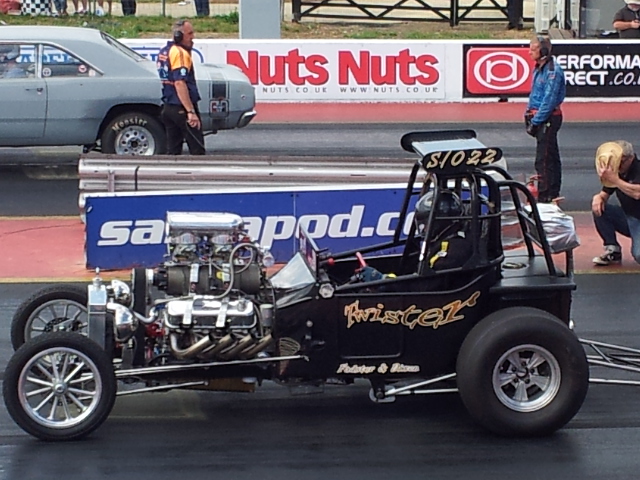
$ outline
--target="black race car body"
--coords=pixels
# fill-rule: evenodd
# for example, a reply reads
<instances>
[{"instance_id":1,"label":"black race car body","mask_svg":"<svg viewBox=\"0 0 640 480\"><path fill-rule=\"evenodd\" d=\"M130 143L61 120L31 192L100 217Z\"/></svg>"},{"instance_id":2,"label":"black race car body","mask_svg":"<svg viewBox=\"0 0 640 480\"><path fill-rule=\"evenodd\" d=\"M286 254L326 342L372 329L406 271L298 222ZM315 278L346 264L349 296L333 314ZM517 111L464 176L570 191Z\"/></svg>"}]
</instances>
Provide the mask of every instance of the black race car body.
<instances>
[{"instance_id":1,"label":"black race car body","mask_svg":"<svg viewBox=\"0 0 640 480\"><path fill-rule=\"evenodd\" d=\"M4 382L4 399L13 418L29 433L50 440L78 438L94 430L104 421L118 392L117 379L140 384L139 392L191 387L212 390L247 390L269 379L288 386L349 384L360 378L371 382L371 400L384 403L410 393L459 392L472 417L488 429L503 435L544 435L564 426L580 408L588 386L587 357L570 327L571 294L574 289L571 247L564 249L565 269L556 268L535 199L524 185L512 179L503 167L501 150L483 146L470 130L411 133L402 138L402 147L419 155L412 168L392 240L355 251L331 252L321 249L302 227L299 231L299 250L292 259L272 276L270 253L246 237L241 217L226 213L167 212L168 261L152 270L135 269L130 285L116 281L104 285L99 277L87 288L87 325L56 320L52 333L30 335L27 311L37 310L38 301L31 299L14 322L12 339L27 339L10 362ZM101 393L84 398L69 398L72 381L37 380L56 365L75 371L84 390ZM49 411L61 418L53 422L41 410L49 392L56 401ZM519 248L504 239L517 233ZM51 382L52 393L42 386Z\"/></svg>"}]
</instances>

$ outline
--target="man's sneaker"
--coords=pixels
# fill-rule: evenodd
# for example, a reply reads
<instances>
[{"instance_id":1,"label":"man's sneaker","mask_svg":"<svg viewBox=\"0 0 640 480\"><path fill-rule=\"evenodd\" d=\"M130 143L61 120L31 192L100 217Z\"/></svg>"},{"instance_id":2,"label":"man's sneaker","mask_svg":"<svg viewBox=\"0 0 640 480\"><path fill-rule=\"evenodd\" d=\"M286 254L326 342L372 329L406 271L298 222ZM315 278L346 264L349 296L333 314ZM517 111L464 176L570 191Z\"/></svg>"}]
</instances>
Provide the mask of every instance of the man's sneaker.
<instances>
[{"instance_id":1,"label":"man's sneaker","mask_svg":"<svg viewBox=\"0 0 640 480\"><path fill-rule=\"evenodd\" d=\"M620 264L622 259L621 253L618 247L611 246L607 246L605 249L605 253L599 256L593 258L593 262L595 265L604 266L616 264Z\"/></svg>"},{"instance_id":2,"label":"man's sneaker","mask_svg":"<svg viewBox=\"0 0 640 480\"><path fill-rule=\"evenodd\" d=\"M96 16L97 16L101 17L105 15L104 9L98 6L95 11Z\"/></svg>"}]
</instances>

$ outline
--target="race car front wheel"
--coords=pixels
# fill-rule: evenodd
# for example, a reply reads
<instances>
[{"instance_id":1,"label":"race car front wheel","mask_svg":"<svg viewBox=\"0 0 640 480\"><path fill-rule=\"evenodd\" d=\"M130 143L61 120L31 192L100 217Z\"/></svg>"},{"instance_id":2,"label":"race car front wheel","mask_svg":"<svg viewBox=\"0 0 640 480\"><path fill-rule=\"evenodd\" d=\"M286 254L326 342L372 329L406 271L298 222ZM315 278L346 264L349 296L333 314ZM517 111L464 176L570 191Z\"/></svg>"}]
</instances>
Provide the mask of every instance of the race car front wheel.
<instances>
[{"instance_id":1,"label":"race car front wheel","mask_svg":"<svg viewBox=\"0 0 640 480\"><path fill-rule=\"evenodd\" d=\"M514 307L491 314L474 327L463 343L457 361L457 376L458 388L464 405L475 420L488 429L498 434L508 436L538 436L550 434L563 426L576 415L584 400L588 389L589 375L588 363L583 349L574 333L558 319L545 311L528 307Z\"/></svg>"},{"instance_id":2,"label":"race car front wheel","mask_svg":"<svg viewBox=\"0 0 640 480\"><path fill-rule=\"evenodd\" d=\"M72 331L87 335L87 288L70 285L56 285L40 289L19 305L13 317L11 325L11 339L12 345L15 351L28 340L43 333L62 331Z\"/></svg>"},{"instance_id":3,"label":"race car front wheel","mask_svg":"<svg viewBox=\"0 0 640 480\"><path fill-rule=\"evenodd\" d=\"M15 422L26 432L40 439L51 441L74 440L85 436L99 427L109 415L115 401L117 386L111 358L101 347L87 337L68 332L59 332L41 335L25 343L11 358L6 368L3 385L3 395L7 410Z\"/></svg>"}]
</instances>

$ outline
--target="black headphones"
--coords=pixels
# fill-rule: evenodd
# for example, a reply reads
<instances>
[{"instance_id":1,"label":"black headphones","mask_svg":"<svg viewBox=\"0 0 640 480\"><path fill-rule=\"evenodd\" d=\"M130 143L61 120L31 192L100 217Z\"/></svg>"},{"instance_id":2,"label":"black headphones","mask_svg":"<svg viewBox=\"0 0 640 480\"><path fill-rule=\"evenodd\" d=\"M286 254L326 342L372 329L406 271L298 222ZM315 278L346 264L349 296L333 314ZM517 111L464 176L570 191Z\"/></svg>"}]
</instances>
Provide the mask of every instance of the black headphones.
<instances>
[{"instance_id":1,"label":"black headphones","mask_svg":"<svg viewBox=\"0 0 640 480\"><path fill-rule=\"evenodd\" d=\"M551 44L549 39L545 37L541 36L537 36L536 38L540 47L540 54L542 58L548 57L550 53L550 48Z\"/></svg>"},{"instance_id":2,"label":"black headphones","mask_svg":"<svg viewBox=\"0 0 640 480\"><path fill-rule=\"evenodd\" d=\"M180 44L181 44L184 38L184 34L182 30L181 30L184 25L186 22L186 20L180 20L176 21L173 27L173 39L175 43Z\"/></svg>"}]
</instances>

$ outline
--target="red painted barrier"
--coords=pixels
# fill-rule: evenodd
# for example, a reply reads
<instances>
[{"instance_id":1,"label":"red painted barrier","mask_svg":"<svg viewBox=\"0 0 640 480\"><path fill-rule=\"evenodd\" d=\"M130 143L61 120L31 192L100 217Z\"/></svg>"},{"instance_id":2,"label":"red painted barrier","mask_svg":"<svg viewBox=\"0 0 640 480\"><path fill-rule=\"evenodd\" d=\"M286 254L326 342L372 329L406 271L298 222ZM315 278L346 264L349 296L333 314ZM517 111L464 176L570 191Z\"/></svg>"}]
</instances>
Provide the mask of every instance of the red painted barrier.
<instances>
[{"instance_id":1,"label":"red painted barrier","mask_svg":"<svg viewBox=\"0 0 640 480\"><path fill-rule=\"evenodd\" d=\"M0 219L0 251L4 252L3 260L0 264L0 283L64 282L89 281L95 273L85 268L84 244L84 224L76 217L36 217L14 218L5 217ZM581 244L575 251L575 270L579 273L640 273L640 266L635 263L629 254L630 242L622 238L623 254L623 262L621 266L594 267L591 259L602 252L602 245L593 227L590 212L570 213L574 218ZM129 278L129 270L124 271L103 272L105 278ZM563 258L557 257L558 266L563 266Z\"/></svg>"}]
</instances>

